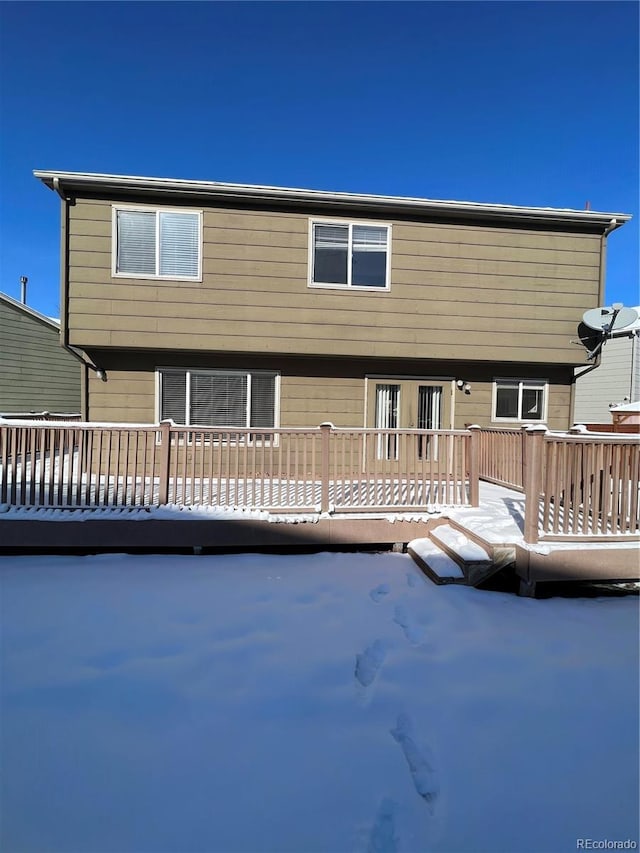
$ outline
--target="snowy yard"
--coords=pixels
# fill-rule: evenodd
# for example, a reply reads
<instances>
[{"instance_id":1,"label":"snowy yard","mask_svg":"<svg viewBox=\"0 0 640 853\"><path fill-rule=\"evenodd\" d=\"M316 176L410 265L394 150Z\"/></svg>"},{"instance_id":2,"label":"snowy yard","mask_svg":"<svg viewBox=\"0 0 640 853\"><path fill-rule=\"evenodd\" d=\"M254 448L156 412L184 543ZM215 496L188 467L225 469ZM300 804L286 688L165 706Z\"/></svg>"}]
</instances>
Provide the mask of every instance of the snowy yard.
<instances>
[{"instance_id":1,"label":"snowy yard","mask_svg":"<svg viewBox=\"0 0 640 853\"><path fill-rule=\"evenodd\" d=\"M7 557L0 560L2 623L2 849L8 853L281 853L424 853L428 851L467 853L558 853L577 850L577 839L638 841L638 598L532 600L456 586L434 587L406 555L320 554L309 556L186 556Z\"/></svg>"}]
</instances>

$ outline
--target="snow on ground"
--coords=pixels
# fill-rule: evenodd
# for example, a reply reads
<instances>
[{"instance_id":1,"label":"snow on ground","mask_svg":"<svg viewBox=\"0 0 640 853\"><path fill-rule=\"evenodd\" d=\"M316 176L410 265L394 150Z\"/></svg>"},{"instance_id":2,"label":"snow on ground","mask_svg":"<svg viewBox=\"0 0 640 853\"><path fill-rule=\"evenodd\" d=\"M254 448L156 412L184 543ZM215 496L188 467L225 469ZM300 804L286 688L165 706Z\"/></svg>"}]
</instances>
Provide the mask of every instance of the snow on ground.
<instances>
[{"instance_id":1,"label":"snow on ground","mask_svg":"<svg viewBox=\"0 0 640 853\"><path fill-rule=\"evenodd\" d=\"M2 587L2 849L10 853L237 853L347 853L573 851L579 838L638 841L638 598L533 600L458 586L434 587L406 555L320 554L309 556L180 556L10 557L0 560Z\"/></svg>"}]
</instances>

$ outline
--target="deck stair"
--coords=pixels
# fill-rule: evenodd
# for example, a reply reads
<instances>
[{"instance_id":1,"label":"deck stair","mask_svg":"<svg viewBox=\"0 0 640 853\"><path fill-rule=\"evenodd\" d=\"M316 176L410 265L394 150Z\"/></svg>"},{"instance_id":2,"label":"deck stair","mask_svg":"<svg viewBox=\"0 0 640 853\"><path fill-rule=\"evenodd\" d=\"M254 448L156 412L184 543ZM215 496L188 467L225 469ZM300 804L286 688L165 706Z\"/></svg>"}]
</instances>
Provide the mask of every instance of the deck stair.
<instances>
[{"instance_id":1,"label":"deck stair","mask_svg":"<svg viewBox=\"0 0 640 853\"><path fill-rule=\"evenodd\" d=\"M407 550L424 573L436 584L463 584L476 587L511 562L515 556L510 549L492 545L451 519L442 519L442 523L435 526L429 531L429 538L417 540L409 543Z\"/></svg>"}]
</instances>

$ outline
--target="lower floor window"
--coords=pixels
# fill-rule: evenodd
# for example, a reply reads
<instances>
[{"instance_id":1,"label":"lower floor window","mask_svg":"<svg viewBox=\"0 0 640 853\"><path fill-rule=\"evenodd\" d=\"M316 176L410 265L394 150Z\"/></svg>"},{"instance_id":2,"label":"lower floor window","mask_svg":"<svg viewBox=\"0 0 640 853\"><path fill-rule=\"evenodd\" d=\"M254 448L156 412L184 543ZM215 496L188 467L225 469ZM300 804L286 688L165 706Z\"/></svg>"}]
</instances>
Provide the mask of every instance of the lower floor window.
<instances>
[{"instance_id":1,"label":"lower floor window","mask_svg":"<svg viewBox=\"0 0 640 853\"><path fill-rule=\"evenodd\" d=\"M171 369L159 369L159 409L160 419L171 419L180 425L195 426L219 426L243 428L255 427L270 428L275 427L276 391L276 373L263 372Z\"/></svg>"},{"instance_id":2,"label":"lower floor window","mask_svg":"<svg viewBox=\"0 0 640 853\"><path fill-rule=\"evenodd\" d=\"M494 384L495 389L493 419L498 420L525 421L541 421L545 419L546 394L547 382L535 380L496 380Z\"/></svg>"}]
</instances>

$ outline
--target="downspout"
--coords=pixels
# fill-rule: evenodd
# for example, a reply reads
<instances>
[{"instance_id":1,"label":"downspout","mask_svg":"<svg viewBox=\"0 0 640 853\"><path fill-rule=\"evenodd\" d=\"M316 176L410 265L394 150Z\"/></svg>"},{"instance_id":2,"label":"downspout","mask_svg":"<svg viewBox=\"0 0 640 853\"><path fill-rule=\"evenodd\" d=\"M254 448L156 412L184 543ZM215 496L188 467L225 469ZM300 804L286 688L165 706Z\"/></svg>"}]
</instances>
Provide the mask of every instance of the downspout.
<instances>
[{"instance_id":1,"label":"downspout","mask_svg":"<svg viewBox=\"0 0 640 853\"><path fill-rule=\"evenodd\" d=\"M69 199L61 189L59 178L55 177L53 181L54 190L61 198L61 234L60 257L61 307L60 330L60 341L62 348L83 364L81 391L81 416L83 421L88 421L88 399L89 369L94 370L99 378L106 380L106 372L98 367L93 362L85 353L69 344L68 302L69 294Z\"/></svg>"},{"instance_id":2,"label":"downspout","mask_svg":"<svg viewBox=\"0 0 640 853\"><path fill-rule=\"evenodd\" d=\"M604 305L605 282L607 237L618 225L617 220L612 218L600 237L601 242L599 266L598 293L598 305ZM575 402L576 380L599 367L601 362L601 348L600 348L592 364L587 366L577 375L574 370L570 391L570 408L571 418L574 419L575 413ZM573 425L569 423L569 428Z\"/></svg>"}]
</instances>

